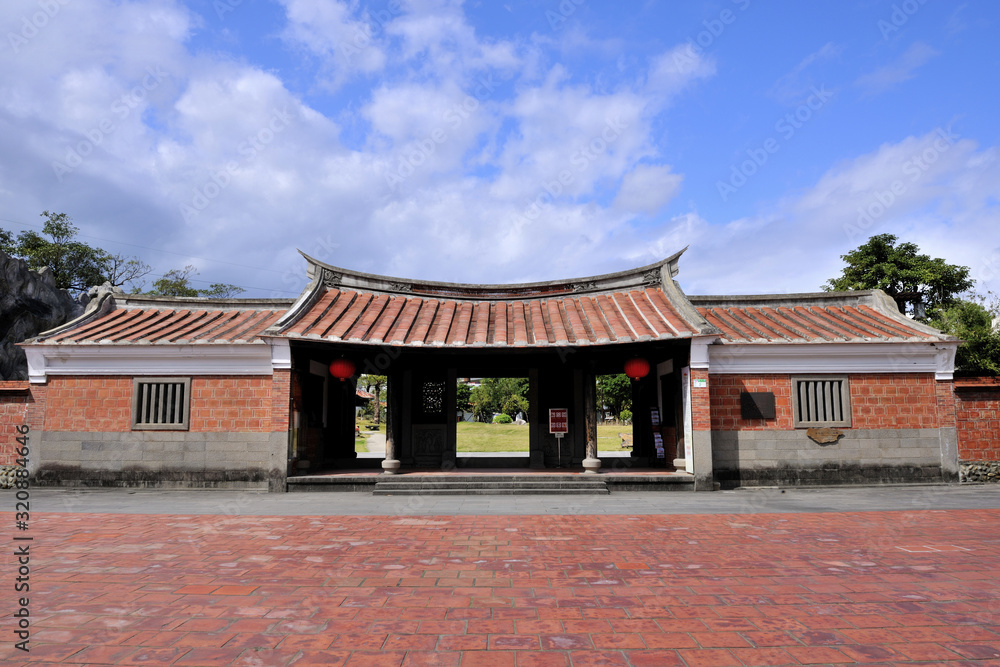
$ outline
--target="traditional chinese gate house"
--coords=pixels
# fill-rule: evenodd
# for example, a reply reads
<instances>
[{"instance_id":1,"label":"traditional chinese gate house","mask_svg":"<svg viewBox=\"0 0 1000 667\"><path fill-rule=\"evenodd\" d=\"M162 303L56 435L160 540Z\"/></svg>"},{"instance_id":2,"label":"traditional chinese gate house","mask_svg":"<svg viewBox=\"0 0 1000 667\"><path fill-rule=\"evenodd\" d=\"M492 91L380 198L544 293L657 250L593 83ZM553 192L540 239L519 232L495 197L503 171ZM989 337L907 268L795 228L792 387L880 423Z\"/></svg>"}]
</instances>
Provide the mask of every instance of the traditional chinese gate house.
<instances>
[{"instance_id":1,"label":"traditional chinese gate house","mask_svg":"<svg viewBox=\"0 0 1000 667\"><path fill-rule=\"evenodd\" d=\"M687 298L674 280L680 253L661 262L633 270L581 279L512 285L470 285L390 278L333 267L307 257L310 283L297 301L174 299L104 293L78 320L26 342L32 399L27 411L40 457L31 462L37 481L50 483L196 485L285 488L286 474L360 468L353 446L357 372L388 375L388 427L384 471L450 470L468 463L456 452L455 386L458 377L528 377L530 386L529 452L503 463L541 469L563 464L598 471L596 376L633 372L633 449L628 459L616 459L616 467L686 471L697 489L711 489L716 484L955 480L957 463L951 381L956 340L904 318L882 292ZM560 447L545 423L550 408L568 408L570 425Z\"/></svg>"}]
</instances>

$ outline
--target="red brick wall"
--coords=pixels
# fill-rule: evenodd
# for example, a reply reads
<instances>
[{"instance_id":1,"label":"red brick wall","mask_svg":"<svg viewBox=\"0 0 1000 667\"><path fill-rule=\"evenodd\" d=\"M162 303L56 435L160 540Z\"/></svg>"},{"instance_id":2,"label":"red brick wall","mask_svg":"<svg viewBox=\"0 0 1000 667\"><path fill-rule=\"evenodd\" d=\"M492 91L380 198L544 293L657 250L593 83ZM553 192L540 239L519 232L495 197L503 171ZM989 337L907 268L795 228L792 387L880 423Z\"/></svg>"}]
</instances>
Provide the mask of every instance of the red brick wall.
<instances>
[{"instance_id":1,"label":"red brick wall","mask_svg":"<svg viewBox=\"0 0 1000 667\"><path fill-rule=\"evenodd\" d=\"M0 465L14 465L17 458L15 450L18 446L15 439L21 435L17 430L17 426L28 425L27 418L31 397L28 391L29 386L27 382L9 381L0 381ZM31 446L29 431L29 457Z\"/></svg>"},{"instance_id":2,"label":"red brick wall","mask_svg":"<svg viewBox=\"0 0 1000 667\"><path fill-rule=\"evenodd\" d=\"M709 386L711 397L711 429L721 431L748 430L785 430L792 429L792 408L790 388L790 375L712 375ZM745 420L741 418L740 392L773 392L775 396L776 420Z\"/></svg>"},{"instance_id":3,"label":"red brick wall","mask_svg":"<svg viewBox=\"0 0 1000 667\"><path fill-rule=\"evenodd\" d=\"M853 374L849 376L852 417L852 428L875 429L938 428L943 424L936 383L932 374ZM711 429L720 431L747 430L788 430L793 428L791 376L787 374L760 375L713 375L709 384L711 399ZM745 420L740 417L740 394L742 392L773 392L775 396L776 418L772 420Z\"/></svg>"},{"instance_id":4,"label":"red brick wall","mask_svg":"<svg viewBox=\"0 0 1000 667\"><path fill-rule=\"evenodd\" d=\"M955 408L958 439L959 459L965 461L1000 461L1000 378L963 378L954 380L955 390Z\"/></svg>"},{"instance_id":5,"label":"red brick wall","mask_svg":"<svg viewBox=\"0 0 1000 667\"><path fill-rule=\"evenodd\" d=\"M853 422L853 428L890 429L938 428L943 425L938 405L936 381L933 374L875 374L871 375L850 375L850 382Z\"/></svg>"},{"instance_id":6,"label":"red brick wall","mask_svg":"<svg viewBox=\"0 0 1000 667\"><path fill-rule=\"evenodd\" d=\"M271 409L271 432L287 432L289 427L290 415L291 381L291 370L275 370L272 380Z\"/></svg>"},{"instance_id":7,"label":"red brick wall","mask_svg":"<svg viewBox=\"0 0 1000 667\"><path fill-rule=\"evenodd\" d=\"M710 394L712 390L712 384L710 381L708 388L694 388L695 380L701 379L708 380L709 378L708 371L704 369L691 369L691 385L692 429L695 431L707 431L712 429Z\"/></svg>"},{"instance_id":8,"label":"red brick wall","mask_svg":"<svg viewBox=\"0 0 1000 667\"><path fill-rule=\"evenodd\" d=\"M196 377L191 380L191 408L190 431L203 431L269 432L271 428L271 390L272 382L270 376L233 377Z\"/></svg>"},{"instance_id":9,"label":"red brick wall","mask_svg":"<svg viewBox=\"0 0 1000 667\"><path fill-rule=\"evenodd\" d=\"M91 376L87 377L55 376L48 379L44 430L49 431L81 431L110 432L130 430L130 421L132 377Z\"/></svg>"},{"instance_id":10,"label":"red brick wall","mask_svg":"<svg viewBox=\"0 0 1000 667\"><path fill-rule=\"evenodd\" d=\"M47 390L49 408L45 414L45 431L59 431L125 432L131 430L132 378L117 376L92 376L88 377L57 376L49 378ZM194 376L191 382L191 400L190 431L218 431L271 432L272 378L268 376ZM287 414L283 420L287 428Z\"/></svg>"}]
</instances>

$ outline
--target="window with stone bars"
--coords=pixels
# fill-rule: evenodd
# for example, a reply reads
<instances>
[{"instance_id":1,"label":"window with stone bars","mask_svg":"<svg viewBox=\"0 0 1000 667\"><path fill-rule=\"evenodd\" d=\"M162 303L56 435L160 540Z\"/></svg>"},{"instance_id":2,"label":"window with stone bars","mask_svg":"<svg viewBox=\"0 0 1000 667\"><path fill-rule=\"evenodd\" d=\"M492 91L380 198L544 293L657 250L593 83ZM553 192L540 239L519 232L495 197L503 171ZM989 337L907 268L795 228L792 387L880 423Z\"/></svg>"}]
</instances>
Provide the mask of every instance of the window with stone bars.
<instances>
[{"instance_id":1,"label":"window with stone bars","mask_svg":"<svg viewBox=\"0 0 1000 667\"><path fill-rule=\"evenodd\" d=\"M424 415L428 417L443 415L444 410L446 383L441 381L424 381L421 387L421 410Z\"/></svg>"},{"instance_id":2,"label":"window with stone bars","mask_svg":"<svg viewBox=\"0 0 1000 667\"><path fill-rule=\"evenodd\" d=\"M827 427L851 427L851 411L849 385L847 376L802 376L791 378L792 388L793 424L794 428Z\"/></svg>"},{"instance_id":3,"label":"window with stone bars","mask_svg":"<svg viewBox=\"0 0 1000 667\"><path fill-rule=\"evenodd\" d=\"M190 390L190 378L162 377L133 378L132 430L189 430Z\"/></svg>"}]
</instances>

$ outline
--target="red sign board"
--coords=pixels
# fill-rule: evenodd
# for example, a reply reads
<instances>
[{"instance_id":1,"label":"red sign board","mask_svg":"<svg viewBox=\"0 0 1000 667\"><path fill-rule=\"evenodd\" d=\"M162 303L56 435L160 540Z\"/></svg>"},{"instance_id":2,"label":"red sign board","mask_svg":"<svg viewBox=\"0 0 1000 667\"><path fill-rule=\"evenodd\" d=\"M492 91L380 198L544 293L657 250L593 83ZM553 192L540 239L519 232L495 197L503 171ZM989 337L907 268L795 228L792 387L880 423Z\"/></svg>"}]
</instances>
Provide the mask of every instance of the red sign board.
<instances>
[{"instance_id":1,"label":"red sign board","mask_svg":"<svg viewBox=\"0 0 1000 667\"><path fill-rule=\"evenodd\" d=\"M568 433L568 409L549 409L549 428L551 434L563 434Z\"/></svg>"}]
</instances>

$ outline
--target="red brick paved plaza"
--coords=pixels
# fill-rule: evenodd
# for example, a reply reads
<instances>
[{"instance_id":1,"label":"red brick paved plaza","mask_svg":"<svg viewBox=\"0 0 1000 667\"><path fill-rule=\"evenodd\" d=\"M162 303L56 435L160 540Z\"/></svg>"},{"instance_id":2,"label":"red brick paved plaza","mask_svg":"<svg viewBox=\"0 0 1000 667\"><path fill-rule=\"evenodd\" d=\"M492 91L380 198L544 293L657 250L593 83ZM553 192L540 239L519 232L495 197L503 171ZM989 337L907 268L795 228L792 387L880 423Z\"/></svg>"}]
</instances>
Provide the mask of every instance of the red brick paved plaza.
<instances>
[{"instance_id":1,"label":"red brick paved plaza","mask_svg":"<svg viewBox=\"0 0 1000 667\"><path fill-rule=\"evenodd\" d=\"M11 617L5 613L0 660L6 664L119 665L455 665L664 666L844 664L1000 664L1000 510L650 516L239 517L36 513L31 524L31 654L14 650ZM12 580L17 567L7 554L2 575ZM4 583L6 607L13 607L11 587ZM12 513L0 519L13 526Z\"/></svg>"}]
</instances>

